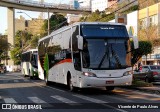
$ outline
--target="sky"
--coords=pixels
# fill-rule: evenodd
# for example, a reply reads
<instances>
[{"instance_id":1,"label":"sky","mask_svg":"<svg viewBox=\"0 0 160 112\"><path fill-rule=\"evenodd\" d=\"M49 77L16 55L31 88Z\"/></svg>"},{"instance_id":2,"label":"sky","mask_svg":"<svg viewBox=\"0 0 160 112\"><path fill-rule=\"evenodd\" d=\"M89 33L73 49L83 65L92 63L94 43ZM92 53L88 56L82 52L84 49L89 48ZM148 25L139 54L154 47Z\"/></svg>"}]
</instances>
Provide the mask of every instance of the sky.
<instances>
[{"instance_id":1,"label":"sky","mask_svg":"<svg viewBox=\"0 0 160 112\"><path fill-rule=\"evenodd\" d=\"M7 29L8 26L7 21L7 8L5 7L0 7L0 34L4 34L6 29ZM31 18L30 17L34 18L38 18L38 17L40 13L41 12L26 11L25 12L27 14L22 13L18 13L16 12L23 11L24 12L24 10L19 10L15 9L15 18L19 18L21 14L25 19L30 20ZM54 3L52 2L60 4L61 2L61 4L65 3L69 3L70 0L45 0L43 1L50 3ZM33 1L37 1L39 0L35 0ZM26 16L28 15L31 17Z\"/></svg>"}]
</instances>

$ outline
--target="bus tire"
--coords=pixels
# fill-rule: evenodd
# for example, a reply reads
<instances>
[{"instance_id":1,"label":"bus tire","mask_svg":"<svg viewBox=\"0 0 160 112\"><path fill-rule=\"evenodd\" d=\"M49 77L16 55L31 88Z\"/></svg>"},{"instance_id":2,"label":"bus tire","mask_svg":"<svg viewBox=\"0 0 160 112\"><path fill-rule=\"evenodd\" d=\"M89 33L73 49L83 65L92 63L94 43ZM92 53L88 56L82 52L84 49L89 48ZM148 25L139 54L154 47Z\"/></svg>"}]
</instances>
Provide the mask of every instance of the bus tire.
<instances>
[{"instance_id":1,"label":"bus tire","mask_svg":"<svg viewBox=\"0 0 160 112\"><path fill-rule=\"evenodd\" d=\"M31 71L29 69L29 75L30 79L33 79L33 76L31 76Z\"/></svg>"},{"instance_id":2,"label":"bus tire","mask_svg":"<svg viewBox=\"0 0 160 112\"><path fill-rule=\"evenodd\" d=\"M115 87L113 86L108 86L107 85L106 90L110 92L114 90Z\"/></svg>"},{"instance_id":3,"label":"bus tire","mask_svg":"<svg viewBox=\"0 0 160 112\"><path fill-rule=\"evenodd\" d=\"M69 90L72 91L76 91L77 89L77 88L73 86L71 78L71 75L68 71L67 78L67 85Z\"/></svg>"},{"instance_id":4,"label":"bus tire","mask_svg":"<svg viewBox=\"0 0 160 112\"><path fill-rule=\"evenodd\" d=\"M147 76L145 79L145 82L150 83L152 82L150 80Z\"/></svg>"},{"instance_id":5,"label":"bus tire","mask_svg":"<svg viewBox=\"0 0 160 112\"><path fill-rule=\"evenodd\" d=\"M46 72L44 70L44 80L46 85L49 85L49 83L48 79L46 75Z\"/></svg>"}]
</instances>

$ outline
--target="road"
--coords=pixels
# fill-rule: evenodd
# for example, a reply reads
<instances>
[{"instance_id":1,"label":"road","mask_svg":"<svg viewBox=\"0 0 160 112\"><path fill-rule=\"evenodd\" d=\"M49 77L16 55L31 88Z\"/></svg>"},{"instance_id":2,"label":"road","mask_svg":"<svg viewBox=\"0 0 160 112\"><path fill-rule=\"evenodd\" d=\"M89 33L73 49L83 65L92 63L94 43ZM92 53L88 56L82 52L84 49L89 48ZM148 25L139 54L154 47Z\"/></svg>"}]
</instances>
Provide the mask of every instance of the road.
<instances>
[{"instance_id":1,"label":"road","mask_svg":"<svg viewBox=\"0 0 160 112\"><path fill-rule=\"evenodd\" d=\"M152 112L150 111L158 112L160 108L160 96L158 95L140 92L139 91L122 89L121 88L117 88L112 92L108 92L104 90L106 89L101 88L89 89L81 90L77 92L72 92L68 91L64 85L56 84L48 86L45 85L44 81L40 80L32 80L27 77L23 77L20 73L8 73L4 74L0 74L0 108L6 108L6 104L11 104L11 107L12 111L17 112L64 112L68 111L73 112L83 112L108 112L106 111L113 112L139 112L137 111L146 112ZM1 110L0 111L8 112L10 110L5 109ZM151 109L148 108L149 104L151 108ZM24 110L19 110L22 108ZM144 109L139 109L142 108Z\"/></svg>"}]
</instances>

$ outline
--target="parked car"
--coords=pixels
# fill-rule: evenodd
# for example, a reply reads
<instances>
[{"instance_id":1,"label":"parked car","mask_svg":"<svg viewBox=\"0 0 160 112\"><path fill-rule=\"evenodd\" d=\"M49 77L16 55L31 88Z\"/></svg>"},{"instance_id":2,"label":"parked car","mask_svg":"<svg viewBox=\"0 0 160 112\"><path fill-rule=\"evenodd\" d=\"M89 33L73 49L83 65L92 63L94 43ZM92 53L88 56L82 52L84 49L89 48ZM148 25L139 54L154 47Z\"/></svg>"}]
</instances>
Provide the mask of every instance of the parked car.
<instances>
[{"instance_id":1,"label":"parked car","mask_svg":"<svg viewBox=\"0 0 160 112\"><path fill-rule=\"evenodd\" d=\"M0 73L4 73L5 71L5 66L2 64L0 64Z\"/></svg>"},{"instance_id":2,"label":"parked car","mask_svg":"<svg viewBox=\"0 0 160 112\"><path fill-rule=\"evenodd\" d=\"M142 65L144 66L140 67L140 69L134 71L133 74L134 79L144 80L145 81L150 83L151 82L155 82L160 81L160 65Z\"/></svg>"}]
</instances>

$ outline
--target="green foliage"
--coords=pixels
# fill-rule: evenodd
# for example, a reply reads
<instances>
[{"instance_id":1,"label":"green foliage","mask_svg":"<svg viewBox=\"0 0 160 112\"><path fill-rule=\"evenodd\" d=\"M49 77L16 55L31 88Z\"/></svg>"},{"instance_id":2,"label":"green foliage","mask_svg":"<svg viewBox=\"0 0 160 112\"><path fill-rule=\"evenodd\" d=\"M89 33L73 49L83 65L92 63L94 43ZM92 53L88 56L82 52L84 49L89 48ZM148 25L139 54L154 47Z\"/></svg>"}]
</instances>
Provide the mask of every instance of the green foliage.
<instances>
[{"instance_id":1,"label":"green foliage","mask_svg":"<svg viewBox=\"0 0 160 112\"><path fill-rule=\"evenodd\" d=\"M152 45L150 41L139 41L139 48L133 51L132 54L133 57L132 62L133 65L144 55L148 56L146 55L149 54L152 52ZM133 42L132 43L132 47L131 45L132 49L134 49Z\"/></svg>"},{"instance_id":2,"label":"green foliage","mask_svg":"<svg viewBox=\"0 0 160 112\"><path fill-rule=\"evenodd\" d=\"M93 22L97 21L104 22L105 22L115 19L115 13L106 14L106 12L101 12L98 10L96 10L96 11L90 14L91 15L86 15L80 18L80 21ZM136 6L133 6L122 12L120 13L123 14L127 14L136 10L138 10L139 6L138 5L134 5Z\"/></svg>"},{"instance_id":3,"label":"green foliage","mask_svg":"<svg viewBox=\"0 0 160 112\"><path fill-rule=\"evenodd\" d=\"M109 21L113 19L114 19L114 14L113 13L111 14L107 14L104 12L100 12L97 10L91 14L90 15L81 17L80 20L81 21L93 22L98 21L104 22Z\"/></svg>"},{"instance_id":4,"label":"green foliage","mask_svg":"<svg viewBox=\"0 0 160 112\"><path fill-rule=\"evenodd\" d=\"M140 6L137 5L133 6L123 12L122 13L122 14L126 14L130 13L139 9L139 7Z\"/></svg>"},{"instance_id":5,"label":"green foliage","mask_svg":"<svg viewBox=\"0 0 160 112\"><path fill-rule=\"evenodd\" d=\"M51 16L49 20L50 24L50 32L66 25L67 25L67 20L63 15L59 14L55 14ZM48 27L48 20L45 20L44 22L44 26L43 24L42 29L46 31L46 33L45 31L43 35L47 35Z\"/></svg>"},{"instance_id":6,"label":"green foliage","mask_svg":"<svg viewBox=\"0 0 160 112\"><path fill-rule=\"evenodd\" d=\"M11 45L8 43L7 38L8 37L3 36L5 37L1 36L3 37L0 37L0 63L2 59L3 60L4 60L9 58L7 52L10 48Z\"/></svg>"},{"instance_id":7,"label":"green foliage","mask_svg":"<svg viewBox=\"0 0 160 112\"><path fill-rule=\"evenodd\" d=\"M20 64L21 60L21 53L29 47L30 45L32 34L31 34L26 31L17 31L15 37L15 44L11 50L11 59L13 60L16 65Z\"/></svg>"},{"instance_id":8,"label":"green foliage","mask_svg":"<svg viewBox=\"0 0 160 112\"><path fill-rule=\"evenodd\" d=\"M30 42L30 47L32 48L36 48L38 45L38 41L40 38L40 36L36 35L38 36L33 36Z\"/></svg>"},{"instance_id":9,"label":"green foliage","mask_svg":"<svg viewBox=\"0 0 160 112\"><path fill-rule=\"evenodd\" d=\"M14 47L16 48L12 49L10 53L11 53L11 58L14 62L14 64L19 65L21 62L21 48L19 47Z\"/></svg>"}]
</instances>

